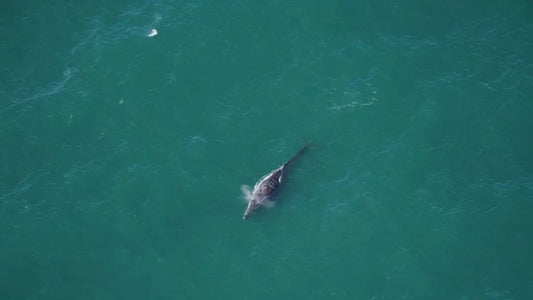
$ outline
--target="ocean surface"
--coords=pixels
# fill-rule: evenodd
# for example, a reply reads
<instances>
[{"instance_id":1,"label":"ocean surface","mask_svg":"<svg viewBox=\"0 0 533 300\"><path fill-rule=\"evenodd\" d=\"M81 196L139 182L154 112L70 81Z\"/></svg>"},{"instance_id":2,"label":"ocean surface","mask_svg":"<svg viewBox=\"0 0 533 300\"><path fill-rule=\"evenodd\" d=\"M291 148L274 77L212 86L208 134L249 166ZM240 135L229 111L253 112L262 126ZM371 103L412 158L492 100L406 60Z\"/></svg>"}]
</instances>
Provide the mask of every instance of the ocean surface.
<instances>
[{"instance_id":1,"label":"ocean surface","mask_svg":"<svg viewBox=\"0 0 533 300\"><path fill-rule=\"evenodd\" d=\"M504 1L118 1L7 1L0 2L0 299L533 299L533 2L528 0ZM284 162L309 141L313 146L295 161L271 208L263 208L247 220L241 219L246 206L240 186L252 186L259 178Z\"/></svg>"}]
</instances>

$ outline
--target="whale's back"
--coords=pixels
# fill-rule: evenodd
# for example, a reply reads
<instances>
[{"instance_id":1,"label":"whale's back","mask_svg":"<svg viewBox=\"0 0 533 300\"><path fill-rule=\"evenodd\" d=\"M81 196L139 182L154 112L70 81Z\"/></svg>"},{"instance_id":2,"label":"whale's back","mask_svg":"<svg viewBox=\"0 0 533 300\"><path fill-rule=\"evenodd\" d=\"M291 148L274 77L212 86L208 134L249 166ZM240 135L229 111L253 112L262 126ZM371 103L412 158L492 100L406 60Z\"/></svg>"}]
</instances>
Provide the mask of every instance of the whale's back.
<instances>
[{"instance_id":1,"label":"whale's back","mask_svg":"<svg viewBox=\"0 0 533 300\"><path fill-rule=\"evenodd\" d=\"M261 178L258 182L254 187L253 196L258 199L265 198L269 197L279 186L281 182L283 171L283 167L281 167L268 174Z\"/></svg>"}]
</instances>

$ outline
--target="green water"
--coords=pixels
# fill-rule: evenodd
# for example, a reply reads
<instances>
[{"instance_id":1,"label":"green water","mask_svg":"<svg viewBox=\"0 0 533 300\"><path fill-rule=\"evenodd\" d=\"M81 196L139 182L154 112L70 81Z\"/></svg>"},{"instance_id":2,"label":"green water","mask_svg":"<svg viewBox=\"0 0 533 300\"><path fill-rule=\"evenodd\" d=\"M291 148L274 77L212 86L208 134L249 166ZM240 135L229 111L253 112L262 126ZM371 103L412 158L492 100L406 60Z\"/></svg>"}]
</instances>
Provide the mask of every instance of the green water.
<instances>
[{"instance_id":1,"label":"green water","mask_svg":"<svg viewBox=\"0 0 533 300\"><path fill-rule=\"evenodd\" d=\"M500 299L533 299L533 102L533 4L529 1L441 1L2 1L0 11L0 299ZM245 222L241 218L246 206L239 186L249 185L293 155L306 140L315 145L296 161L272 208L264 208ZM153 27L160 34L146 37Z\"/></svg>"}]
</instances>

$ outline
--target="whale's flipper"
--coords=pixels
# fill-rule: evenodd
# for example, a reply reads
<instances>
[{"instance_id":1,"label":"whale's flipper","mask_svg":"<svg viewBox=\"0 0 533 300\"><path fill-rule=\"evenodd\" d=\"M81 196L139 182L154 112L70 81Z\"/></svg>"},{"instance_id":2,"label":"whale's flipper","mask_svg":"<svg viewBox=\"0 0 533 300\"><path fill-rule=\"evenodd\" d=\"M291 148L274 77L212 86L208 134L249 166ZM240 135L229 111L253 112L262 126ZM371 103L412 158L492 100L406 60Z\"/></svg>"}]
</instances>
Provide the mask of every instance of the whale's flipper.
<instances>
[{"instance_id":1,"label":"whale's flipper","mask_svg":"<svg viewBox=\"0 0 533 300\"><path fill-rule=\"evenodd\" d=\"M252 199L252 192L251 188L247 185L241 185L241 191L243 194L244 199L248 202Z\"/></svg>"}]
</instances>

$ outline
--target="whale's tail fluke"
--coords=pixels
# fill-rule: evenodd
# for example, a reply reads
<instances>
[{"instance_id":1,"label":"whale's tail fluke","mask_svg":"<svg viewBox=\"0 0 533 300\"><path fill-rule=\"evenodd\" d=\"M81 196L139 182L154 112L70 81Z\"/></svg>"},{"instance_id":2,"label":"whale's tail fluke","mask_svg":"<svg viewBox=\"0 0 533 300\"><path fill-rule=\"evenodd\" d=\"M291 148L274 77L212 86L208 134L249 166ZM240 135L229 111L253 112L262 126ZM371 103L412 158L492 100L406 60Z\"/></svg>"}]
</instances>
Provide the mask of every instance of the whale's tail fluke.
<instances>
[{"instance_id":1,"label":"whale's tail fluke","mask_svg":"<svg viewBox=\"0 0 533 300\"><path fill-rule=\"evenodd\" d=\"M310 143L306 143L295 155L282 165L285 167L292 163L295 159L305 152L311 145Z\"/></svg>"}]
</instances>

